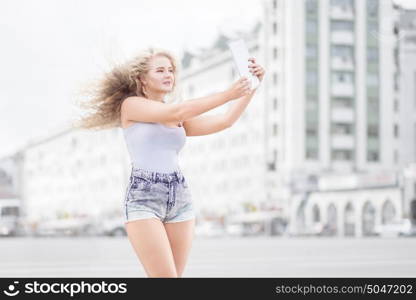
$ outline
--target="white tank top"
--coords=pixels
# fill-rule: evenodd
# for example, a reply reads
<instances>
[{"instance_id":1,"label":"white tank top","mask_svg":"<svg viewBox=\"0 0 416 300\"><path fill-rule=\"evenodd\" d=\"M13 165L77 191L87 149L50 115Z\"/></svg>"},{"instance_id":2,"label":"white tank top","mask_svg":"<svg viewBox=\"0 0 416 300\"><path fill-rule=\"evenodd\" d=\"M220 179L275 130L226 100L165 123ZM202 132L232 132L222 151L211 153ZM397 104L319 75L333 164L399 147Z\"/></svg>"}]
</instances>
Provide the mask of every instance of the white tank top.
<instances>
[{"instance_id":1,"label":"white tank top","mask_svg":"<svg viewBox=\"0 0 416 300\"><path fill-rule=\"evenodd\" d=\"M164 173L169 173L180 170L178 162L178 153L183 147L186 141L186 133L184 128L179 126L171 127L158 123L137 122L124 129L123 130L124 135L128 151L129 151L132 166L137 168Z\"/></svg>"}]
</instances>

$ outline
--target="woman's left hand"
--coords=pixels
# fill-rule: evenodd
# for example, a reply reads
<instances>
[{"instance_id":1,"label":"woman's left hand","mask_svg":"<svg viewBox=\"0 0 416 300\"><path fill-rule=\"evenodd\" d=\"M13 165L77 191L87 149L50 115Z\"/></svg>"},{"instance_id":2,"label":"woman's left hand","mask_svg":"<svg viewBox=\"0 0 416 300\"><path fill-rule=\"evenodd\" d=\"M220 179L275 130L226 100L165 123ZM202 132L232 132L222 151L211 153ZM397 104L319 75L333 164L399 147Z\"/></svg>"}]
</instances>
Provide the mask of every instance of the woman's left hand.
<instances>
[{"instance_id":1,"label":"woman's left hand","mask_svg":"<svg viewBox=\"0 0 416 300\"><path fill-rule=\"evenodd\" d=\"M248 60L251 61L251 64L249 64L249 69L252 74L258 77L259 81L261 82L264 76L265 72L264 68L262 67L258 64L256 64L255 59L256 58L252 57Z\"/></svg>"}]
</instances>

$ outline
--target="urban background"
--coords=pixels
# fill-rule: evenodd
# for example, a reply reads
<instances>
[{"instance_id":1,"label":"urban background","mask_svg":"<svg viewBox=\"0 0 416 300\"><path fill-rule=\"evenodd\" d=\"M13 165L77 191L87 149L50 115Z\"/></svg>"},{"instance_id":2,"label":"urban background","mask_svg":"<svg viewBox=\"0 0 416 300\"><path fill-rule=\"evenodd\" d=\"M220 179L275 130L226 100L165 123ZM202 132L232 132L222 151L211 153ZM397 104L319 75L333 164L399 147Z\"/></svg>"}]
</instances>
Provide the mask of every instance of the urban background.
<instances>
[{"instance_id":1,"label":"urban background","mask_svg":"<svg viewBox=\"0 0 416 300\"><path fill-rule=\"evenodd\" d=\"M232 127L217 134L188 138L180 156L181 167L190 185L197 214L196 234L200 236L331 236L335 237L398 236L415 236L416 216L416 10L388 0L265 0L256 2L260 13L249 26L219 32L208 47L191 50L192 36L180 52L182 92L185 100L199 97L225 89L239 77L226 42L236 38L244 38L249 51L266 70L266 75L256 94L241 117ZM32 136L13 150L3 151L0 161L0 236L58 236L125 235L122 219L122 204L129 177L130 163L121 128L98 131L75 130L66 124L49 128L44 134ZM0 98L2 120L2 131L13 133L14 122L22 123L29 133L32 124L21 118L17 111L10 119L9 101L17 101L6 94L7 74L3 74ZM37 79L48 97L48 87L54 85L54 78L36 78L37 70L19 71L21 78L15 78L14 95L29 101L43 102L41 98L28 99L30 92L24 88L27 75ZM227 109L225 105L206 113L217 113ZM22 55L30 49L16 49L16 55ZM6 149L8 138L3 134L2 148ZM46 114L55 114L52 106L45 109ZM65 97L72 97L72 91Z\"/></svg>"}]
</instances>

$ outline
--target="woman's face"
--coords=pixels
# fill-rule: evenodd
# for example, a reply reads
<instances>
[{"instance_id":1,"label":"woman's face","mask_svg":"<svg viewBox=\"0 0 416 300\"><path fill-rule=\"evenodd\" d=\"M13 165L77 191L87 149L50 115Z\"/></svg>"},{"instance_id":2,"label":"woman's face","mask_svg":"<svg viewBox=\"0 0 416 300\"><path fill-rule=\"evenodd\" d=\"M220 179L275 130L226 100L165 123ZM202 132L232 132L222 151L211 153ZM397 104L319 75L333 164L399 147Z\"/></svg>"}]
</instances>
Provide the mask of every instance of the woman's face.
<instances>
[{"instance_id":1,"label":"woman's face","mask_svg":"<svg viewBox=\"0 0 416 300\"><path fill-rule=\"evenodd\" d=\"M145 90L151 93L156 92L158 93L163 92L167 93L172 91L173 86L175 78L174 77L174 71L171 62L167 57L163 56L156 56L151 59L149 65L149 71L145 76L143 81L145 86Z\"/></svg>"}]
</instances>

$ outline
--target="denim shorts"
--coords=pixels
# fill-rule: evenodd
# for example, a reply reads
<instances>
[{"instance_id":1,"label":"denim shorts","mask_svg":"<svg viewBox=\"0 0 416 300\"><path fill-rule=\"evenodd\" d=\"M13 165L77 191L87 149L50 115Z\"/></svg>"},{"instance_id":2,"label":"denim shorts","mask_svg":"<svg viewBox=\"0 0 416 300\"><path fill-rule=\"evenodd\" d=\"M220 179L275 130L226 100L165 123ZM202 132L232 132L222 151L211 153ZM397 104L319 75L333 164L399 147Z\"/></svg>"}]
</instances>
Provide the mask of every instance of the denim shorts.
<instances>
[{"instance_id":1,"label":"denim shorts","mask_svg":"<svg viewBox=\"0 0 416 300\"><path fill-rule=\"evenodd\" d=\"M185 221L195 218L195 215L192 201L192 197L187 183L181 171L175 171L171 173L164 173L146 170L135 167L132 167L129 183L126 191L123 210L125 223L136 220L150 218L156 218L160 220L164 223L169 223Z\"/></svg>"}]
</instances>

